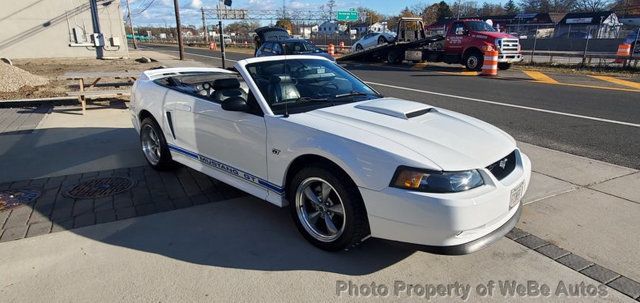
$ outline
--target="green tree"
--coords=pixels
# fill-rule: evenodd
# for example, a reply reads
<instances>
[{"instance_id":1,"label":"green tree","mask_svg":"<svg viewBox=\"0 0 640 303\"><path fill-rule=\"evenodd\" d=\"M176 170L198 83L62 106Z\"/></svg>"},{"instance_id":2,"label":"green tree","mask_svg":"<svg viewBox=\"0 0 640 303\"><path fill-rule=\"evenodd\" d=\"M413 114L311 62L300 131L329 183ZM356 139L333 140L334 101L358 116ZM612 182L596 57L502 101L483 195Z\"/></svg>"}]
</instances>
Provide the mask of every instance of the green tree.
<instances>
[{"instance_id":1,"label":"green tree","mask_svg":"<svg viewBox=\"0 0 640 303\"><path fill-rule=\"evenodd\" d=\"M437 4L437 20L439 21L452 17L453 15L452 11L448 4L444 1L442 1Z\"/></svg>"},{"instance_id":2,"label":"green tree","mask_svg":"<svg viewBox=\"0 0 640 303\"><path fill-rule=\"evenodd\" d=\"M504 8L505 13L509 15L514 15L518 13L519 12L519 8L518 7L513 0L510 0L505 3Z\"/></svg>"}]
</instances>

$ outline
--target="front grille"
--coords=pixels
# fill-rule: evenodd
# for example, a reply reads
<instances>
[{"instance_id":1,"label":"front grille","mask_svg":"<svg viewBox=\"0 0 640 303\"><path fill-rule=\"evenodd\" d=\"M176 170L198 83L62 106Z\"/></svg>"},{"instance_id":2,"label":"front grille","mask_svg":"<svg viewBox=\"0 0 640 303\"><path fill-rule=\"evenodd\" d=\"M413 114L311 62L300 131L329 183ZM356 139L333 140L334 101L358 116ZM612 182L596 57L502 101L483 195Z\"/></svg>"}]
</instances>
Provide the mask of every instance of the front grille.
<instances>
[{"instance_id":1,"label":"front grille","mask_svg":"<svg viewBox=\"0 0 640 303\"><path fill-rule=\"evenodd\" d=\"M502 42L500 46L500 51L504 53L514 52L518 52L518 48L519 40L517 39L502 39Z\"/></svg>"},{"instance_id":2,"label":"front grille","mask_svg":"<svg viewBox=\"0 0 640 303\"><path fill-rule=\"evenodd\" d=\"M516 161L516 152L515 150L505 157L501 159L486 167L498 180L502 180L507 176L515 169Z\"/></svg>"}]
</instances>

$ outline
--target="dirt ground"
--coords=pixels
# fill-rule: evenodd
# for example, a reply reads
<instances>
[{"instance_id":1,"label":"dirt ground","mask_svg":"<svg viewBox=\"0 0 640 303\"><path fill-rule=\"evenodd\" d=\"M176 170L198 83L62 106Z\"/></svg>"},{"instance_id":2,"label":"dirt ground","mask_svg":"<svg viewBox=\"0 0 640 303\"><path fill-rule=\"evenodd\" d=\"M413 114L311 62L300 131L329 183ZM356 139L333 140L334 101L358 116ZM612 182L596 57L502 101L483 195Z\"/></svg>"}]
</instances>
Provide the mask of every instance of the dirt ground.
<instances>
[{"instance_id":1,"label":"dirt ground","mask_svg":"<svg viewBox=\"0 0 640 303\"><path fill-rule=\"evenodd\" d=\"M66 96L66 92L77 90L77 81L65 80L64 73L74 71L81 72L86 71L99 72L97 71L112 72L120 71L125 72L140 72L160 65L156 62L146 63L140 63L132 59L100 60L88 58L43 58L41 59L16 59L12 61L14 65L33 74L45 77L49 79L49 84L35 87L25 86L16 92L0 92L0 100L4 100L34 98L59 97Z\"/></svg>"}]
</instances>

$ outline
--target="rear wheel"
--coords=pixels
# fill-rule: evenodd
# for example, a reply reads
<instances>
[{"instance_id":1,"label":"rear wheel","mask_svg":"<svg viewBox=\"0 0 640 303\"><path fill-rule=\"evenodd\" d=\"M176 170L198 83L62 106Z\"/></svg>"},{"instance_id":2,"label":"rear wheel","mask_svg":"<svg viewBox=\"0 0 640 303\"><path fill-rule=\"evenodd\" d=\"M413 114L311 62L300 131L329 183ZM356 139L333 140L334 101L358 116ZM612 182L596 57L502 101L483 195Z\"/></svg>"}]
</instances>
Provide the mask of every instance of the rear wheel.
<instances>
[{"instance_id":1,"label":"rear wheel","mask_svg":"<svg viewBox=\"0 0 640 303\"><path fill-rule=\"evenodd\" d=\"M468 70L475 71L480 71L482 67L483 63L484 57L481 52L475 51L467 55L465 59L464 60L465 66Z\"/></svg>"},{"instance_id":2,"label":"rear wheel","mask_svg":"<svg viewBox=\"0 0 640 303\"><path fill-rule=\"evenodd\" d=\"M174 167L174 163L172 160L167 143L161 129L155 120L151 118L145 118L141 124L140 135L141 149L147 161L152 168L159 170L166 170Z\"/></svg>"},{"instance_id":3,"label":"rear wheel","mask_svg":"<svg viewBox=\"0 0 640 303\"><path fill-rule=\"evenodd\" d=\"M361 44L357 44L355 48L357 50L355 51L359 51L363 50L363 48Z\"/></svg>"},{"instance_id":4,"label":"rear wheel","mask_svg":"<svg viewBox=\"0 0 640 303\"><path fill-rule=\"evenodd\" d=\"M511 67L511 63L501 62L503 63L498 63L498 68L501 70L507 70Z\"/></svg>"},{"instance_id":5,"label":"rear wheel","mask_svg":"<svg viewBox=\"0 0 640 303\"><path fill-rule=\"evenodd\" d=\"M317 166L310 166L299 171L293 178L288 187L288 197L291 215L299 231L310 243L319 248L330 251L347 250L359 244L363 239L369 235L369 230L365 208L357 188L349 178L343 173L334 169Z\"/></svg>"},{"instance_id":6,"label":"rear wheel","mask_svg":"<svg viewBox=\"0 0 640 303\"><path fill-rule=\"evenodd\" d=\"M398 64L402 63L403 59L403 53L400 51L390 51L387 55L387 62L391 64Z\"/></svg>"}]
</instances>

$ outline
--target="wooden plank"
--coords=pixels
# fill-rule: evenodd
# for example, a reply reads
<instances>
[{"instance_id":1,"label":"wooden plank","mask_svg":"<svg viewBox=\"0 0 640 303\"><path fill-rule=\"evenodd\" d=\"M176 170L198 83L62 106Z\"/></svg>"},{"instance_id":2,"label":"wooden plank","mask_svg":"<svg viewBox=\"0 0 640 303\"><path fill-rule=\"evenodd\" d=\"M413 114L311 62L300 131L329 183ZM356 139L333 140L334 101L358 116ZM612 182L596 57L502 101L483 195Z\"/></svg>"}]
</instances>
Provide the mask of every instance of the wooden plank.
<instances>
[{"instance_id":1,"label":"wooden plank","mask_svg":"<svg viewBox=\"0 0 640 303\"><path fill-rule=\"evenodd\" d=\"M95 90L93 91L82 91L84 92L79 91L67 92L66 94L69 96L81 96L92 97L101 96L106 95L104 96L123 95L130 95L130 90Z\"/></svg>"},{"instance_id":2,"label":"wooden plank","mask_svg":"<svg viewBox=\"0 0 640 303\"><path fill-rule=\"evenodd\" d=\"M65 72L63 76L69 80L77 80L81 78L108 78L125 79L133 77L137 77L142 73L137 71L109 72L77 72L71 71L69 72Z\"/></svg>"}]
</instances>

